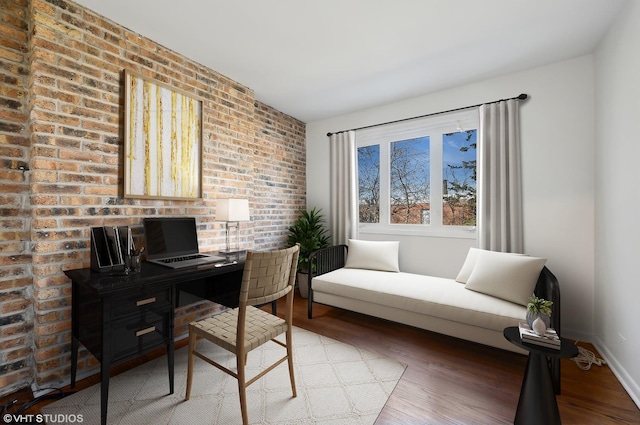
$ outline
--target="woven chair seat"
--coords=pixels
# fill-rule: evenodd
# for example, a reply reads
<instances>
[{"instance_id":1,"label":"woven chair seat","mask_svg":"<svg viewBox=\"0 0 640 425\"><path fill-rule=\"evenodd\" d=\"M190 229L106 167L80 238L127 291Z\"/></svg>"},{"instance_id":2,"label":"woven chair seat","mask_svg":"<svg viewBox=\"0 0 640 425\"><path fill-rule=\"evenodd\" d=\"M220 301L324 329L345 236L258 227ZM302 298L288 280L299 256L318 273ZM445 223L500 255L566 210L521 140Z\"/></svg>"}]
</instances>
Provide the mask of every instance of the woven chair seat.
<instances>
[{"instance_id":1,"label":"woven chair seat","mask_svg":"<svg viewBox=\"0 0 640 425\"><path fill-rule=\"evenodd\" d=\"M287 361L293 398L297 396L295 384L293 358L292 325L294 286L299 256L299 244L294 247L266 252L247 252L240 291L239 307L189 324L189 350L187 380L185 399L189 401L193 379L194 360L196 356L237 379L243 425L248 425L246 388L283 362ZM269 341L286 348L286 354L247 381L245 368L248 353ZM236 372L219 363L197 350L196 342L199 336L235 354L236 360ZM286 295L286 311L284 319L253 306L270 303ZM285 333L285 342L274 338Z\"/></svg>"},{"instance_id":2,"label":"woven chair seat","mask_svg":"<svg viewBox=\"0 0 640 425\"><path fill-rule=\"evenodd\" d=\"M239 308L235 308L197 322L191 323L192 329L196 334L235 354L237 351L236 342L238 315ZM283 333L287 330L287 323L285 320L252 306L247 306L246 313L246 324L244 341L245 345L245 351L248 352L258 347Z\"/></svg>"}]
</instances>

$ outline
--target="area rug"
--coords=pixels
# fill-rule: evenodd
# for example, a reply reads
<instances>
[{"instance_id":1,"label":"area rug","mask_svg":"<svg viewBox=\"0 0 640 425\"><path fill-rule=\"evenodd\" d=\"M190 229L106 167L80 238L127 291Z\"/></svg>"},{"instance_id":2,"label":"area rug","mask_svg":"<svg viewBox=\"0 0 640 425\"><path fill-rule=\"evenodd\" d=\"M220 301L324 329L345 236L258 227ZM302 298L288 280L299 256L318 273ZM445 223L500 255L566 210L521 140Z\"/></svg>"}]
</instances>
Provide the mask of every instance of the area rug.
<instances>
[{"instance_id":1,"label":"area rug","mask_svg":"<svg viewBox=\"0 0 640 425\"><path fill-rule=\"evenodd\" d=\"M405 370L406 366L392 359L298 328L294 328L294 357L297 397L293 399L286 362L281 365L247 388L249 420L251 424L289 424L358 425L373 424ZM190 401L184 401L187 371L187 347L175 351L175 393L168 396L167 359L163 357L153 360L110 379L108 414L107 424L155 424L160 425L241 424L241 420L237 381L200 359L195 360L194 380ZM80 414L83 424L100 424L100 390L98 384L42 407L42 413L53 415L63 423L66 417L76 425ZM284 348L270 342L249 354L247 369L249 377L255 376L259 370L284 354ZM235 358L227 352L202 339L199 343L199 350L235 369Z\"/></svg>"}]
</instances>

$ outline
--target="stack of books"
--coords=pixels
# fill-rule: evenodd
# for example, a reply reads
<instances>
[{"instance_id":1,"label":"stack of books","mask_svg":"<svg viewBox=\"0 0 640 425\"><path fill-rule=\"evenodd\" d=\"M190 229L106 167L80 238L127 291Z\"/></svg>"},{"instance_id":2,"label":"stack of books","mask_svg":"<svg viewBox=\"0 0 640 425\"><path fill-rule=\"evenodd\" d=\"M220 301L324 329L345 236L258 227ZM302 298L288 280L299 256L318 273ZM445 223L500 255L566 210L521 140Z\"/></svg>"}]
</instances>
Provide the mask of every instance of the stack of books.
<instances>
[{"instance_id":1,"label":"stack of books","mask_svg":"<svg viewBox=\"0 0 640 425\"><path fill-rule=\"evenodd\" d=\"M519 329L521 340L526 343L542 346L548 348L560 350L561 346L561 341L555 330L551 328L547 328L544 335L539 335L525 322L519 322Z\"/></svg>"}]
</instances>

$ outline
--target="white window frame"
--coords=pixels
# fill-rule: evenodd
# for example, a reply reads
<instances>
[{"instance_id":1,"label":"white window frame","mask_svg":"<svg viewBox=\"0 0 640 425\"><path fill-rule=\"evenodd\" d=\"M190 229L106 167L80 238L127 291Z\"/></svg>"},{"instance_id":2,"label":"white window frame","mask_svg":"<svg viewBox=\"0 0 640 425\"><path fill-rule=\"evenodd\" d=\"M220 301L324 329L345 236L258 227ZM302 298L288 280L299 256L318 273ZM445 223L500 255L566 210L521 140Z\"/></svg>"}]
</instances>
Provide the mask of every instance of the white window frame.
<instances>
[{"instance_id":1,"label":"white window frame","mask_svg":"<svg viewBox=\"0 0 640 425\"><path fill-rule=\"evenodd\" d=\"M359 223L359 231L363 233L376 234L425 236L476 239L476 226L455 226L442 224L442 203L443 159L442 135L473 129L479 130L479 114L477 108L454 112L378 126L358 131L356 135L357 148L374 145L380 145L380 223ZM429 136L430 144L430 224L390 224L390 146L392 142L417 138Z\"/></svg>"}]
</instances>

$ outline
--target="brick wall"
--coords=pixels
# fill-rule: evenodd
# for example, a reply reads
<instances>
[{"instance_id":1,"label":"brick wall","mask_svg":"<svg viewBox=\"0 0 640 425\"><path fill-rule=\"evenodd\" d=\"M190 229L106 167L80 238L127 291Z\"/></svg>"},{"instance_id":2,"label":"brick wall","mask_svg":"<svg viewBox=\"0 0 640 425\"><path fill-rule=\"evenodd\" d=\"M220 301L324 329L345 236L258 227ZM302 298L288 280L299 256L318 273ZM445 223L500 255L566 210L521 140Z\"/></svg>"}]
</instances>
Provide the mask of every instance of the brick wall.
<instances>
[{"instance_id":1,"label":"brick wall","mask_svg":"<svg viewBox=\"0 0 640 425\"><path fill-rule=\"evenodd\" d=\"M0 395L35 382L37 387L68 383L70 339L70 283L62 271L89 265L88 230L91 226L130 225L137 239L141 239L141 218L152 215L187 215L197 217L201 249L214 250L224 246L223 225L215 221L216 198L248 197L253 220L241 226L241 242L244 248L269 249L283 246L287 227L305 204L305 124L255 100L253 90L71 2L60 0L11 0L0 24L0 59L2 78L13 80L14 92L4 84L0 96L1 180L12 182L10 191L2 195L3 225L0 301L3 333L0 337L0 358L9 387L1 385ZM203 98L203 201L128 199L122 197L123 68ZM203 302L177 310L176 337L184 335L186 323L217 308L212 303ZM97 361L84 350L80 351L79 376L97 372ZM16 168L22 162L31 170L26 173ZM5 335L5 326L14 330Z\"/></svg>"},{"instance_id":2,"label":"brick wall","mask_svg":"<svg viewBox=\"0 0 640 425\"><path fill-rule=\"evenodd\" d=\"M0 388L10 389L25 386L33 379L33 319L30 236L31 211L29 194L30 160L28 123L29 110L28 97L29 65L27 0L3 1L0 14L0 183L2 190L0 197Z\"/></svg>"}]
</instances>

